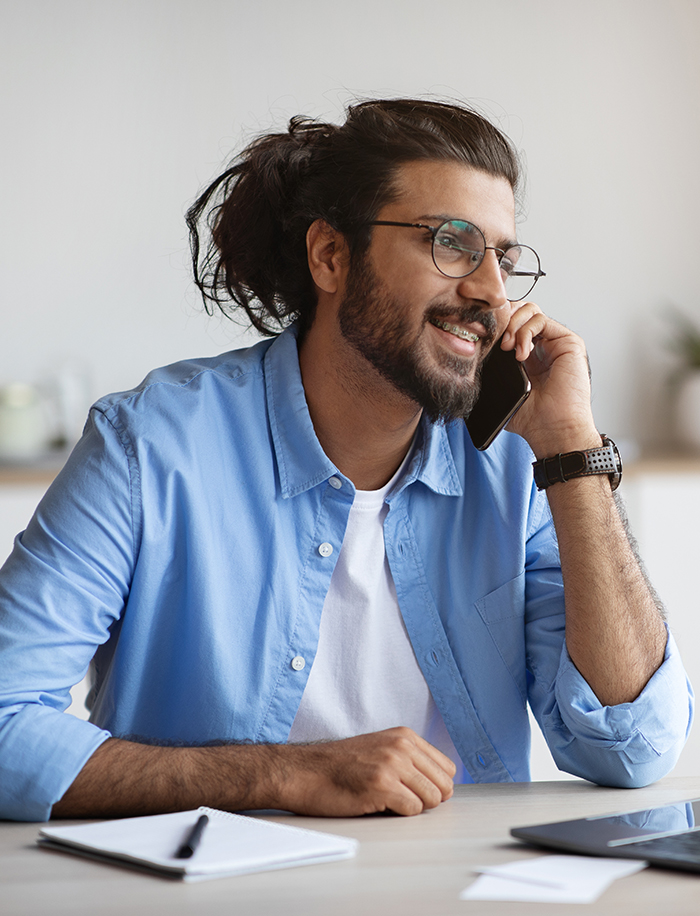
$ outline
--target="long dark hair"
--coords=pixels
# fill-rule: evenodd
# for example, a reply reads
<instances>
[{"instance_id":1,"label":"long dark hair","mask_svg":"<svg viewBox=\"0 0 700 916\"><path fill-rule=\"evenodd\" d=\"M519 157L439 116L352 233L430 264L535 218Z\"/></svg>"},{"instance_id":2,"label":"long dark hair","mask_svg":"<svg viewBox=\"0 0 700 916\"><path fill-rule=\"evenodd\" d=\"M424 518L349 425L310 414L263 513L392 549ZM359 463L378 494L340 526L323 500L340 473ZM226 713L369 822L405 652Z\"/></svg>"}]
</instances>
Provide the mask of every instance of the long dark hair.
<instances>
[{"instance_id":1,"label":"long dark hair","mask_svg":"<svg viewBox=\"0 0 700 916\"><path fill-rule=\"evenodd\" d=\"M345 236L352 259L365 252L372 231L366 225L395 194L393 179L398 166L415 160L455 161L507 180L516 193L520 175L518 155L505 135L473 109L440 102L397 99L362 102L349 106L345 123L339 126L299 116L292 118L286 133L267 134L255 139L201 195L187 212L194 278L210 315L217 308L229 318L242 308L253 326L264 335L273 336L297 318L306 329L312 320L317 298L307 263L306 232L313 221L322 219Z\"/></svg>"}]
</instances>

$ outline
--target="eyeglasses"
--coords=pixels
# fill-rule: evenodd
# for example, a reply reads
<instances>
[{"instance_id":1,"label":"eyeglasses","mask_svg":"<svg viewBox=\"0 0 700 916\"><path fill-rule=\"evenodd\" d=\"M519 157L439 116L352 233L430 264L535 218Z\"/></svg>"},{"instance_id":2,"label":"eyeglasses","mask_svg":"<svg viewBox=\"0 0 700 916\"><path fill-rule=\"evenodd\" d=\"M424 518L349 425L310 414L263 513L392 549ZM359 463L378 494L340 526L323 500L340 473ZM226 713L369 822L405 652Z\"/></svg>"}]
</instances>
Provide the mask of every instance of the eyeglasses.
<instances>
[{"instance_id":1,"label":"eyeglasses","mask_svg":"<svg viewBox=\"0 0 700 916\"><path fill-rule=\"evenodd\" d=\"M483 232L476 225L464 220L453 219L445 221L436 227L424 224L378 220L373 221L368 224L426 229L432 236L432 258L437 269L445 276L456 279L465 277L476 271L482 262L487 250L493 250L497 257L508 300L517 301L525 298L531 291L539 278L547 275L541 270L539 256L531 247L517 244L504 250L487 245Z\"/></svg>"}]
</instances>

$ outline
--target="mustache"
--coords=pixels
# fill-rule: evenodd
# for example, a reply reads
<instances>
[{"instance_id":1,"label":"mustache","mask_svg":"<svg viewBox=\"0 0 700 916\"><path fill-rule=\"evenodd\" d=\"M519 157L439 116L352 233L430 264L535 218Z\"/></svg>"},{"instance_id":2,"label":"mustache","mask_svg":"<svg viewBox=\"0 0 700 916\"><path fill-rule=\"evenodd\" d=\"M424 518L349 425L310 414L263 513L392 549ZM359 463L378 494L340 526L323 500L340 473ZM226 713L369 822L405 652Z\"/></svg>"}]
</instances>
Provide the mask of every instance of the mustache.
<instances>
[{"instance_id":1,"label":"mustache","mask_svg":"<svg viewBox=\"0 0 700 916\"><path fill-rule=\"evenodd\" d=\"M456 307L448 304L436 303L426 310L424 317L424 323L431 322L436 320L462 324L477 323L481 324L486 332L486 337L482 339L483 343L490 344L495 340L497 331L497 323L492 310L483 308L475 305Z\"/></svg>"}]
</instances>

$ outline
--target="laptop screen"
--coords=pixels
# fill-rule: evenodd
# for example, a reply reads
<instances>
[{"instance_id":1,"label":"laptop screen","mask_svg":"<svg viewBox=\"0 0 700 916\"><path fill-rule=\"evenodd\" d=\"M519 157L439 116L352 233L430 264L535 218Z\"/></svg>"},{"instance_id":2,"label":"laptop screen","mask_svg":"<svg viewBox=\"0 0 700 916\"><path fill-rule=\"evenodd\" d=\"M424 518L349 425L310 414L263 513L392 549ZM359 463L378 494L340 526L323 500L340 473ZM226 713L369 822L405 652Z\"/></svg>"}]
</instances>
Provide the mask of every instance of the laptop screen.
<instances>
[{"instance_id":1,"label":"laptop screen","mask_svg":"<svg viewBox=\"0 0 700 916\"><path fill-rule=\"evenodd\" d=\"M605 826L618 825L631 832L628 836L608 840L607 845L611 847L681 833L695 828L696 824L700 823L700 799L617 815L593 817L585 819L593 822L597 821L604 822Z\"/></svg>"},{"instance_id":2,"label":"laptop screen","mask_svg":"<svg viewBox=\"0 0 700 916\"><path fill-rule=\"evenodd\" d=\"M624 851L619 848L633 843L700 830L700 798L653 808L602 816L598 816L511 829L511 834L519 839L542 846L603 855L607 849L611 855L616 848L619 855Z\"/></svg>"}]
</instances>

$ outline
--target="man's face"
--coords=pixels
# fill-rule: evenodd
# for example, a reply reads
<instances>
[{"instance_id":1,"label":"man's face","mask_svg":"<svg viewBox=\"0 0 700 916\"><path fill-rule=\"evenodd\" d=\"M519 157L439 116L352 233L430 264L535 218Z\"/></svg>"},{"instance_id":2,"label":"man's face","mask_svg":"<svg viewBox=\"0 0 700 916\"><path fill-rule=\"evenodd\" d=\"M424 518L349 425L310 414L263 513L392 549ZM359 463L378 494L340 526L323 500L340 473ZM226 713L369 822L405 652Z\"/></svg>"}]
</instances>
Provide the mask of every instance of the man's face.
<instances>
[{"instance_id":1,"label":"man's face","mask_svg":"<svg viewBox=\"0 0 700 916\"><path fill-rule=\"evenodd\" d=\"M507 300L495 254L489 250L478 270L463 279L450 279L439 272L432 259L432 238L427 230L389 226L375 226L369 250L350 270L338 316L341 334L394 387L420 405L432 419L448 420L468 415L479 392L479 368L490 347L505 329L513 309ZM515 241L513 192L508 182L456 163L416 162L400 167L397 178L398 196L378 212L377 219L436 225L448 218L466 219L478 226L486 237L487 245L505 249Z\"/></svg>"}]
</instances>

